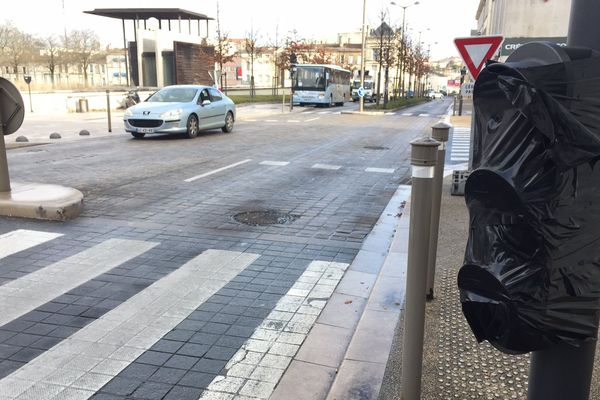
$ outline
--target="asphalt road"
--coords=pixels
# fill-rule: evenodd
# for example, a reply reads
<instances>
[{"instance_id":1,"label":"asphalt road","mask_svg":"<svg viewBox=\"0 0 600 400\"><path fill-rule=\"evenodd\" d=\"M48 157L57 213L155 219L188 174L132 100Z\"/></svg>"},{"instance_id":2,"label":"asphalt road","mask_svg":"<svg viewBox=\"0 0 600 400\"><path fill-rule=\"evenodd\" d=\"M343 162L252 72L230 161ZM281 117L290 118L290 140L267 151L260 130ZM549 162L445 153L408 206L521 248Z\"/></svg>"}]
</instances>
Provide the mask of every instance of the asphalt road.
<instances>
[{"instance_id":1,"label":"asphalt road","mask_svg":"<svg viewBox=\"0 0 600 400\"><path fill-rule=\"evenodd\" d=\"M208 130L194 139L159 135L134 140L114 119L112 133L107 133L102 115L40 116L27 121L17 135L29 135L41 145L8 149L11 181L61 184L79 189L84 195L84 213L74 221L57 223L0 217L0 285L0 301L15 302L14 289L2 292L2 287L38 287L30 297L39 298L0 327L0 393L11 398L24 398L45 389L45 398L132 398L196 399L211 391L226 399L229 392L266 399L314 321L310 282L325 293L319 299L327 301L327 287L335 287L345 267L351 262L399 184L410 182L410 140L430 133L430 127L445 116L451 101L443 99L379 116L342 115L340 111L358 108L355 104L330 109L306 107L282 112L279 106L240 107L233 133ZM145 328L127 340L117 338L131 327L103 331L102 322L128 319ZM286 339L275 353L256 344L275 332ZM223 378L241 352L245 372L231 381ZM68 140L48 141L42 136L49 130L62 132ZM86 344L92 336L98 339L74 357L68 346ZM170 311L154 320L147 315L166 304ZM47 276L56 277L65 285L47 285ZM90 258L98 270L96 274L83 267ZM80 129L88 129L93 135L84 138L74 134ZM238 221L251 219L268 225L247 225ZM175 301L166 293L184 291ZM71 379L65 379L65 364L70 365ZM23 240L17 230L32 230ZM252 355L257 356L256 364L246 364ZM17 241L25 248L11 251ZM72 265L80 268L68 274Z\"/></svg>"}]
</instances>

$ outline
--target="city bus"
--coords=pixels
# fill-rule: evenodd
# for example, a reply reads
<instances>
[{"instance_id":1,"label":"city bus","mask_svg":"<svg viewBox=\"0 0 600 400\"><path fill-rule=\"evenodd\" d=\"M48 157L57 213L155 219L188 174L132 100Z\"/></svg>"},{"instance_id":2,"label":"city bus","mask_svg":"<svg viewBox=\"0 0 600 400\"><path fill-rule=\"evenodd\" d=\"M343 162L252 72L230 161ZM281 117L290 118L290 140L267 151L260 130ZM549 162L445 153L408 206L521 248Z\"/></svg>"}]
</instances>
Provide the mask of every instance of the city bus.
<instances>
[{"instance_id":1,"label":"city bus","mask_svg":"<svg viewBox=\"0 0 600 400\"><path fill-rule=\"evenodd\" d=\"M306 105L327 106L338 105L343 106L344 102L351 99L350 85L351 79L351 72L335 65L315 64L297 64L295 67L295 76L293 82L293 103L302 106Z\"/></svg>"}]
</instances>

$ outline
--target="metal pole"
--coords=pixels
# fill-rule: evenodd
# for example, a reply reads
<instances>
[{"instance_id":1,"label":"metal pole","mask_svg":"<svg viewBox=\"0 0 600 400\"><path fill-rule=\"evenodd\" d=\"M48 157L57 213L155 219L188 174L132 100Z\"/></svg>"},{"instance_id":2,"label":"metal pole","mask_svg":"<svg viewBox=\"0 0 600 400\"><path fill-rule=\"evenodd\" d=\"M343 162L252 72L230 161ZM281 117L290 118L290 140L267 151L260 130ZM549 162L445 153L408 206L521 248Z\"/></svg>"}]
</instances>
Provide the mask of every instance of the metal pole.
<instances>
[{"instance_id":1,"label":"metal pole","mask_svg":"<svg viewBox=\"0 0 600 400\"><path fill-rule=\"evenodd\" d=\"M106 90L107 106L108 126L108 132L112 132L111 112L110 105L110 91L108 89Z\"/></svg>"},{"instance_id":2,"label":"metal pole","mask_svg":"<svg viewBox=\"0 0 600 400\"><path fill-rule=\"evenodd\" d=\"M596 50L600 50L600 24L597 23L600 16L600 2L592 0L572 0L568 33L567 46L586 47Z\"/></svg>"},{"instance_id":3,"label":"metal pole","mask_svg":"<svg viewBox=\"0 0 600 400\"><path fill-rule=\"evenodd\" d=\"M3 129L0 123L0 193L5 192L10 192L11 190L6 151Z\"/></svg>"},{"instance_id":4,"label":"metal pole","mask_svg":"<svg viewBox=\"0 0 600 400\"><path fill-rule=\"evenodd\" d=\"M363 8L362 31L362 36L361 55L361 59L360 82L360 87L364 87L365 57L365 52L366 30L365 24L366 16L366 0L363 0ZM364 96L359 96L359 112L364 112Z\"/></svg>"},{"instance_id":5,"label":"metal pole","mask_svg":"<svg viewBox=\"0 0 600 400\"><path fill-rule=\"evenodd\" d=\"M30 83L28 83L28 90L30 106L30 112L33 113L32 102L31 92L30 87Z\"/></svg>"},{"instance_id":6,"label":"metal pole","mask_svg":"<svg viewBox=\"0 0 600 400\"><path fill-rule=\"evenodd\" d=\"M578 400L587 400L589 396L595 357L596 339L580 343L579 347L563 345L539 351L532 352L529 376L528 393L528 400L557 400L561 399ZM567 45L577 47L586 47L600 51L600 25L597 21L600 17L600 2L591 0L572 0L569 25Z\"/></svg>"},{"instance_id":7,"label":"metal pole","mask_svg":"<svg viewBox=\"0 0 600 400\"><path fill-rule=\"evenodd\" d=\"M410 222L409 233L405 315L405 324L403 341L402 368L402 400L420 400L423 350L425 318L425 293L427 280L427 264L430 234L431 213L434 177L439 142L431 138L422 138L411 141L412 187L410 209Z\"/></svg>"},{"instance_id":8,"label":"metal pole","mask_svg":"<svg viewBox=\"0 0 600 400\"><path fill-rule=\"evenodd\" d=\"M458 115L461 116L462 116L463 103L462 90L462 84L459 89L459 93L458 96L459 100Z\"/></svg>"},{"instance_id":9,"label":"metal pole","mask_svg":"<svg viewBox=\"0 0 600 400\"><path fill-rule=\"evenodd\" d=\"M128 87L130 83L129 78L128 53L128 51L126 38L125 19L122 19L123 40L125 55L125 66L126 78L127 85Z\"/></svg>"},{"instance_id":10,"label":"metal pole","mask_svg":"<svg viewBox=\"0 0 600 400\"><path fill-rule=\"evenodd\" d=\"M2 115L0 113L0 192L10 192L11 190L6 151L4 136L4 120Z\"/></svg>"},{"instance_id":11,"label":"metal pole","mask_svg":"<svg viewBox=\"0 0 600 400\"><path fill-rule=\"evenodd\" d=\"M438 148L433 187L432 206L431 224L430 228L431 238L429 245L427 269L427 284L426 297L428 301L434 299L434 284L438 242L438 237L443 179L445 162L446 144L448 140L451 125L441 122L432 127L432 138L441 143Z\"/></svg>"},{"instance_id":12,"label":"metal pole","mask_svg":"<svg viewBox=\"0 0 600 400\"><path fill-rule=\"evenodd\" d=\"M595 354L596 340L581 343L579 348L566 345L558 346L544 350L532 352L528 388L528 400L587 400L589 396Z\"/></svg>"}]
</instances>

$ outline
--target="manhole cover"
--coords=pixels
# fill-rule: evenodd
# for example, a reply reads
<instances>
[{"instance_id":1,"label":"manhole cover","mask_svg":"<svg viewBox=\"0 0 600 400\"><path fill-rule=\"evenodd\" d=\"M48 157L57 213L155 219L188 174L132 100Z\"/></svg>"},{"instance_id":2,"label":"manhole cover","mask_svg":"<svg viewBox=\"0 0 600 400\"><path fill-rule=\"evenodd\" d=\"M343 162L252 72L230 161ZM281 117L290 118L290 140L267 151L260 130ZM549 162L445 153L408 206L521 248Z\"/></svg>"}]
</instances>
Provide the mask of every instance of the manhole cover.
<instances>
[{"instance_id":1,"label":"manhole cover","mask_svg":"<svg viewBox=\"0 0 600 400\"><path fill-rule=\"evenodd\" d=\"M364 146L365 149L376 150L388 150L389 148L390 147L378 146Z\"/></svg>"},{"instance_id":2,"label":"manhole cover","mask_svg":"<svg viewBox=\"0 0 600 400\"><path fill-rule=\"evenodd\" d=\"M284 213L272 210L267 210L265 211L251 211L239 213L233 216L234 220L241 223L252 226L262 226L278 224L287 224L292 222L299 218L299 215Z\"/></svg>"}]
</instances>

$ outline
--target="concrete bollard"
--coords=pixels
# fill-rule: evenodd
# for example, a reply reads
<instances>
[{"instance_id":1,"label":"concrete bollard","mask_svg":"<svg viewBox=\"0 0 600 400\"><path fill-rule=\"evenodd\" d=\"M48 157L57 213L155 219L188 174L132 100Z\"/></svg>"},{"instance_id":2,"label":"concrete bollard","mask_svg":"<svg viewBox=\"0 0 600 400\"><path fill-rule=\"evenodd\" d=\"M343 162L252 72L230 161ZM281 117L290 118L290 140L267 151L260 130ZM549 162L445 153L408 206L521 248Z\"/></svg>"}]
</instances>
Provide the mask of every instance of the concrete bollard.
<instances>
[{"instance_id":1,"label":"concrete bollard","mask_svg":"<svg viewBox=\"0 0 600 400\"><path fill-rule=\"evenodd\" d=\"M427 275L427 284L426 297L428 301L434 299L434 289L435 271L437 254L441 201L443 179L445 162L446 144L448 140L451 125L441 122L432 127L432 138L441 143L438 149L434 177L432 203L431 228L430 226L431 239L429 245Z\"/></svg>"},{"instance_id":2,"label":"concrete bollard","mask_svg":"<svg viewBox=\"0 0 600 400\"><path fill-rule=\"evenodd\" d=\"M429 248L434 174L437 157L439 142L431 138L421 138L411 142L412 185L408 253L405 316L405 322L402 353L402 400L420 400L425 316L425 298L424 294L427 284L427 264Z\"/></svg>"}]
</instances>

